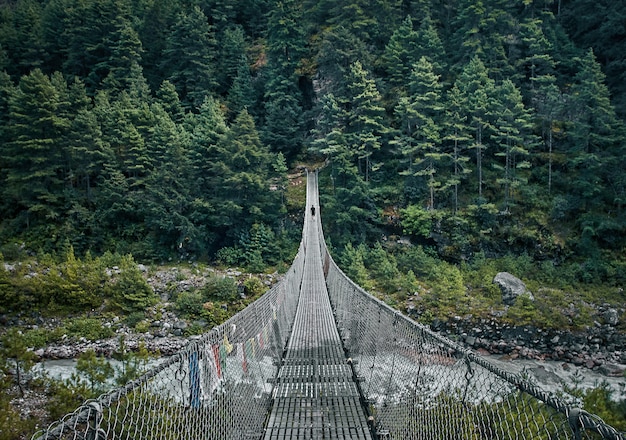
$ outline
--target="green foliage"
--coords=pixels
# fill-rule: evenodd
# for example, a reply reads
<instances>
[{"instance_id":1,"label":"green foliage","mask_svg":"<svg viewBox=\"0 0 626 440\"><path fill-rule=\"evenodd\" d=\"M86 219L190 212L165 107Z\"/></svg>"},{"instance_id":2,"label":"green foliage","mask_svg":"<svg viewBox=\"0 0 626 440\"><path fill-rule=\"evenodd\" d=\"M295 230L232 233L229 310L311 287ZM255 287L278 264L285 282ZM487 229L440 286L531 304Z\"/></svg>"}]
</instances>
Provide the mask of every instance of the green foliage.
<instances>
[{"instance_id":1,"label":"green foliage","mask_svg":"<svg viewBox=\"0 0 626 440\"><path fill-rule=\"evenodd\" d=\"M204 309L203 306L206 302L203 296L200 292L181 292L177 297L176 302L176 306L177 310L185 316L198 317L202 315Z\"/></svg>"},{"instance_id":2,"label":"green foliage","mask_svg":"<svg viewBox=\"0 0 626 440\"><path fill-rule=\"evenodd\" d=\"M119 273L114 276L111 283L107 284L106 291L109 296L113 299L115 305L126 312L130 312L142 310L156 303L157 299L151 288L143 277L132 257L128 255L121 258L119 269Z\"/></svg>"},{"instance_id":3,"label":"green foliage","mask_svg":"<svg viewBox=\"0 0 626 440\"><path fill-rule=\"evenodd\" d=\"M206 280L205 285L200 290L202 297L206 300L216 300L233 301L237 296L237 286L234 279L228 277L212 276Z\"/></svg>"},{"instance_id":4,"label":"green foliage","mask_svg":"<svg viewBox=\"0 0 626 440\"><path fill-rule=\"evenodd\" d=\"M0 349L0 361L2 361L2 372L5 373L9 367L15 369L15 376L14 380L17 385L21 395L24 396L24 389L25 375L32 367L35 357L34 353L30 350L22 336L21 332L15 328L10 328L0 339L1 344Z\"/></svg>"},{"instance_id":5,"label":"green foliage","mask_svg":"<svg viewBox=\"0 0 626 440\"><path fill-rule=\"evenodd\" d=\"M39 249L60 260L0 273L0 312L34 309L67 313L107 306L133 311L154 302L136 274L125 270L109 279L104 270L121 264L80 257L111 252L151 261L213 259L259 272L288 262L299 239L296 211L302 209L305 187L285 182L286 171L298 161L325 163L321 176L325 231L340 249L349 242L364 243L369 250L380 237L399 234L402 228L420 243L435 246L440 259L461 264L481 252L499 259L512 251L546 263L535 275L563 288L581 283L593 290L601 283L618 286L623 280L625 174L624 85L619 3L576 0L564 5L493 1L421 2L362 1L248 2L240 9L227 2L77 2L24 0L0 5L0 134L0 245L6 261L26 260ZM400 279L390 263L378 284L393 286ZM380 212L407 210L401 221L382 222ZM286 163L273 160L280 151Z\"/></svg>"},{"instance_id":6,"label":"green foliage","mask_svg":"<svg viewBox=\"0 0 626 440\"><path fill-rule=\"evenodd\" d=\"M115 367L115 383L120 386L127 384L128 382L137 378L147 371L150 355L147 350L143 341L140 342L137 351L130 351L126 348L124 337L120 335L120 342L118 350L112 354L113 359L120 361L119 366Z\"/></svg>"},{"instance_id":7,"label":"green foliage","mask_svg":"<svg viewBox=\"0 0 626 440\"><path fill-rule=\"evenodd\" d=\"M69 413L73 412L80 405L90 398L96 398L97 396L91 389L89 385L86 381L82 381L76 376L65 381L61 381L49 379L46 382L47 397L46 408L51 419L57 420Z\"/></svg>"},{"instance_id":8,"label":"green foliage","mask_svg":"<svg viewBox=\"0 0 626 440\"><path fill-rule=\"evenodd\" d=\"M67 334L67 329L64 327L55 327L54 329L42 328L32 329L23 331L23 339L27 347L34 349L42 348L50 344L61 340L63 336Z\"/></svg>"},{"instance_id":9,"label":"green foliage","mask_svg":"<svg viewBox=\"0 0 626 440\"><path fill-rule=\"evenodd\" d=\"M347 276L360 286L367 290L372 287L369 280L369 276L364 262L367 251L364 245L362 244L355 248L349 242L345 247L341 259L342 266Z\"/></svg>"},{"instance_id":10,"label":"green foliage","mask_svg":"<svg viewBox=\"0 0 626 440\"><path fill-rule=\"evenodd\" d=\"M0 377L0 440L13 440L25 434L29 434L33 432L37 422L33 416L25 418L10 402L15 397L8 392L10 385L6 377Z\"/></svg>"},{"instance_id":11,"label":"green foliage","mask_svg":"<svg viewBox=\"0 0 626 440\"><path fill-rule=\"evenodd\" d=\"M109 361L101 356L96 356L94 350L90 349L80 355L77 360L76 370L85 377L90 387L91 394L98 394L105 391L105 384L113 378L114 370Z\"/></svg>"},{"instance_id":12,"label":"green foliage","mask_svg":"<svg viewBox=\"0 0 626 440\"><path fill-rule=\"evenodd\" d=\"M432 229L432 223L433 217L432 213L416 205L410 205L406 208L401 210L403 231L405 233L416 237L427 238L429 237Z\"/></svg>"},{"instance_id":13,"label":"green foliage","mask_svg":"<svg viewBox=\"0 0 626 440\"><path fill-rule=\"evenodd\" d=\"M507 317L511 323L522 326L527 325L535 325L541 327L546 323L539 319L540 314L535 303L530 298L528 295L521 295L516 300L514 305L507 310Z\"/></svg>"},{"instance_id":14,"label":"green foliage","mask_svg":"<svg viewBox=\"0 0 626 440\"><path fill-rule=\"evenodd\" d=\"M93 341L109 338L114 335L114 331L109 327L102 326L102 320L95 318L90 318L87 317L83 318L76 318L69 321L65 327L69 336L73 336L77 338L82 337L88 340Z\"/></svg>"},{"instance_id":15,"label":"green foliage","mask_svg":"<svg viewBox=\"0 0 626 440\"><path fill-rule=\"evenodd\" d=\"M243 284L244 284L244 291L246 295L256 298L267 290L267 288L259 278L255 277L250 277L245 280Z\"/></svg>"}]
</instances>

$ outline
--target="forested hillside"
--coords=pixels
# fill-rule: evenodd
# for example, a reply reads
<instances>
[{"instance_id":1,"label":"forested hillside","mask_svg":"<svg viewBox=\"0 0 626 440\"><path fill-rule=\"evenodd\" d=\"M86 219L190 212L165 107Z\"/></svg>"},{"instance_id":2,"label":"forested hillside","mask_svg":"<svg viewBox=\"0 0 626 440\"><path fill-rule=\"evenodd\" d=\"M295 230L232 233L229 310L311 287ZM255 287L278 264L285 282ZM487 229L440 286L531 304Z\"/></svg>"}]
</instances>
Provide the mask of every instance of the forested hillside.
<instances>
[{"instance_id":1,"label":"forested hillside","mask_svg":"<svg viewBox=\"0 0 626 440\"><path fill-rule=\"evenodd\" d=\"M300 162L325 162L321 174L326 230L337 250L352 242L374 242L391 235L408 235L452 264L514 253L553 268L568 262L577 281L601 281L616 285L626 280L626 262L622 254L626 241L626 136L622 117L626 114L625 37L626 8L620 2L581 0L283 0L8 0L0 3L0 237L5 260L16 256L22 243L31 251L58 252L72 245L77 254L117 251L144 259L197 258L252 265L273 264L298 236L297 217L289 216L287 170Z\"/></svg>"}]
</instances>

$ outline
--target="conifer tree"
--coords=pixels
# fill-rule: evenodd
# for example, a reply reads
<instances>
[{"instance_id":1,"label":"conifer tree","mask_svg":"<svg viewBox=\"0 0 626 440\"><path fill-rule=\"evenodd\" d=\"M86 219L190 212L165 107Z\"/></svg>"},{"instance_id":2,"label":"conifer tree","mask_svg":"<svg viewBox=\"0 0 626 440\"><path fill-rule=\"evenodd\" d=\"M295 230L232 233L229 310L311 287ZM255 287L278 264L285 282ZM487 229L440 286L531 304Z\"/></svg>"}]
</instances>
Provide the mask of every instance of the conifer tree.
<instances>
[{"instance_id":1,"label":"conifer tree","mask_svg":"<svg viewBox=\"0 0 626 440\"><path fill-rule=\"evenodd\" d=\"M347 123L345 131L348 143L354 148L352 152L353 158L357 160L365 181L369 181L370 175L375 168L372 162L372 155L382 147L383 141L383 135L387 132L384 117L384 109L381 104L381 97L374 81L358 60L351 67L347 85L348 93L346 104L349 109L346 118Z\"/></svg>"},{"instance_id":2,"label":"conifer tree","mask_svg":"<svg viewBox=\"0 0 626 440\"><path fill-rule=\"evenodd\" d=\"M304 53L305 41L301 17L302 13L300 3L293 0L276 2L268 17L268 80L265 87L265 126L263 132L263 141L272 151L281 152L290 160L299 152L301 147L300 132L302 109L302 100L301 93L298 87L298 78L296 70Z\"/></svg>"},{"instance_id":3,"label":"conifer tree","mask_svg":"<svg viewBox=\"0 0 626 440\"><path fill-rule=\"evenodd\" d=\"M522 57L517 61L518 68L524 72L524 76L530 80L530 86L533 90L537 82L540 82L542 78L554 75L555 63L550 54L552 50L552 45L543 32L540 19L529 19L520 25L521 37L523 45L523 52Z\"/></svg>"},{"instance_id":4,"label":"conifer tree","mask_svg":"<svg viewBox=\"0 0 626 440\"><path fill-rule=\"evenodd\" d=\"M202 252L206 242L203 235L193 222L191 191L193 187L190 158L186 134L172 120L169 115L158 103L150 107L155 117L155 122L152 134L147 143L148 153L152 159L154 168L147 177L144 203L145 217L145 222L155 240L158 247L164 249L175 247L180 256L184 256L190 252Z\"/></svg>"},{"instance_id":5,"label":"conifer tree","mask_svg":"<svg viewBox=\"0 0 626 440\"><path fill-rule=\"evenodd\" d=\"M419 27L416 32L417 36L417 46L419 49L417 60L423 56L432 64L434 73L441 75L444 73L447 66L446 56L444 46L436 27L429 13L426 13L423 17Z\"/></svg>"},{"instance_id":6,"label":"conifer tree","mask_svg":"<svg viewBox=\"0 0 626 440\"><path fill-rule=\"evenodd\" d=\"M237 117L224 138L224 143L220 152L224 155L217 159L222 162L224 171L220 194L223 204L236 206L233 215L237 212L244 214L243 217L231 218L230 222L238 220L241 228L247 231L252 224L264 221L270 207L268 197L268 178L270 154L261 141L253 120L245 108Z\"/></svg>"},{"instance_id":7,"label":"conifer tree","mask_svg":"<svg viewBox=\"0 0 626 440\"><path fill-rule=\"evenodd\" d=\"M143 76L143 70L141 66L142 44L137 33L133 28L129 22L121 17L119 17L113 34L114 42L111 49L111 53L108 63L108 74L103 83L107 89L117 93L133 89L141 93L143 99L147 99L147 91L148 87Z\"/></svg>"},{"instance_id":8,"label":"conifer tree","mask_svg":"<svg viewBox=\"0 0 626 440\"><path fill-rule=\"evenodd\" d=\"M158 102L168 114L175 123L182 123L184 116L184 111L175 87L170 81L164 79L158 90L156 96Z\"/></svg>"},{"instance_id":9,"label":"conifer tree","mask_svg":"<svg viewBox=\"0 0 626 440\"><path fill-rule=\"evenodd\" d=\"M413 22L411 17L407 16L400 26L394 32L385 48L382 60L389 77L389 81L393 88L400 91L407 83L413 65L419 59L418 54L419 49L418 36L417 32L413 30Z\"/></svg>"},{"instance_id":10,"label":"conifer tree","mask_svg":"<svg viewBox=\"0 0 626 440\"><path fill-rule=\"evenodd\" d=\"M10 38L10 44L4 46L11 51L10 57L12 61L10 68L13 75L23 75L28 74L35 68L45 69L43 62L46 57L42 21L43 8L40 2L33 0L23 0L16 2L11 11L11 18L14 32L6 36Z\"/></svg>"},{"instance_id":11,"label":"conifer tree","mask_svg":"<svg viewBox=\"0 0 626 440\"><path fill-rule=\"evenodd\" d=\"M453 170L453 174L449 182L450 186L454 188L453 195L453 201L455 215L459 209L459 188L462 181L471 170L468 165L469 159L467 155L468 147L472 139L470 133L471 129L467 124L467 118L463 106L463 99L460 91L456 85L448 92L445 107L445 116L443 130L443 142L449 146L446 150L452 162Z\"/></svg>"},{"instance_id":12,"label":"conifer tree","mask_svg":"<svg viewBox=\"0 0 626 440\"><path fill-rule=\"evenodd\" d=\"M428 190L428 209L435 209L435 192L445 186L442 176L436 177L440 165L446 156L441 149L441 128L436 122L444 112L441 101L441 86L438 76L433 73L433 65L423 56L413 67L410 78L408 104L407 112L412 120L413 129L410 135L413 139L405 149L404 155L409 157L409 168L403 173L411 177L421 176L426 177L426 186Z\"/></svg>"},{"instance_id":13,"label":"conifer tree","mask_svg":"<svg viewBox=\"0 0 626 440\"><path fill-rule=\"evenodd\" d=\"M217 83L215 75L215 41L213 29L208 22L207 18L199 7L195 6L191 10L180 13L167 38L167 46L163 53L162 67L168 74L167 79L175 85L185 108L195 110L202 105L204 98L216 89Z\"/></svg>"},{"instance_id":14,"label":"conifer tree","mask_svg":"<svg viewBox=\"0 0 626 440\"><path fill-rule=\"evenodd\" d=\"M575 192L581 197L581 209L588 209L592 206L597 206L606 191L605 182L598 176L606 176L606 171L615 168L607 166L615 162L615 158L618 136L623 133L623 127L618 122L613 108L610 101L609 92L605 82L605 77L591 49L579 60L580 68L575 77L575 82L571 91L573 102L571 108L573 112L572 118L574 123L570 133L574 142L568 154L570 167L576 171L576 176L571 183Z\"/></svg>"},{"instance_id":15,"label":"conifer tree","mask_svg":"<svg viewBox=\"0 0 626 440\"><path fill-rule=\"evenodd\" d=\"M27 228L32 220L47 221L56 220L59 216L63 185L63 163L66 153L61 150L63 130L67 128L68 121L59 116L59 93L50 80L41 70L35 69L30 75L23 76L16 91L9 98L9 118L8 143L5 148L3 160L7 167L5 194L15 203L18 210L22 211L24 221Z\"/></svg>"},{"instance_id":16,"label":"conifer tree","mask_svg":"<svg viewBox=\"0 0 626 440\"><path fill-rule=\"evenodd\" d=\"M206 199L210 201L219 197L219 186L221 158L218 150L223 143L223 138L228 130L225 117L217 101L208 96L199 110L198 114L189 114L185 121L185 130L189 133L190 139L191 173L192 177L193 192L198 199Z\"/></svg>"},{"instance_id":17,"label":"conifer tree","mask_svg":"<svg viewBox=\"0 0 626 440\"><path fill-rule=\"evenodd\" d=\"M226 28L220 38L220 50L218 62L219 69L217 70L220 93L225 93L232 87L234 80L238 75L243 63L247 65L246 44L244 31L242 25L235 25Z\"/></svg>"},{"instance_id":18,"label":"conifer tree","mask_svg":"<svg viewBox=\"0 0 626 440\"><path fill-rule=\"evenodd\" d=\"M484 64L476 55L465 67L456 82L456 85L460 91L464 107L464 113L468 118L468 123L474 132L474 141L471 148L475 149L477 173L478 198L482 198L483 194L483 157L486 146L483 137L485 129L489 126L493 107L491 99L494 93L494 82L489 77Z\"/></svg>"},{"instance_id":19,"label":"conifer tree","mask_svg":"<svg viewBox=\"0 0 626 440\"><path fill-rule=\"evenodd\" d=\"M561 127L564 116L564 110L565 98L555 82L555 78L547 75L533 94L533 102L538 120L541 125L541 134L547 153L548 173L547 180L547 189L549 193L552 191L553 181L553 167L555 155L560 155L555 152L555 135L562 131Z\"/></svg>"},{"instance_id":20,"label":"conifer tree","mask_svg":"<svg viewBox=\"0 0 626 440\"><path fill-rule=\"evenodd\" d=\"M249 66L246 58L242 58L235 78L229 91L227 100L229 113L234 117L237 115L245 108L250 114L254 114L254 109L256 98Z\"/></svg>"},{"instance_id":21,"label":"conifer tree","mask_svg":"<svg viewBox=\"0 0 626 440\"><path fill-rule=\"evenodd\" d=\"M503 203L504 209L508 213L512 201L512 191L525 181L525 177L520 175L519 170L531 167L528 159L530 147L535 143L529 132L532 127L530 114L523 105L521 94L511 80L506 80L496 88L496 112L497 116L494 125L494 133L493 137L500 150L495 155L504 159L504 165L498 163L495 167L503 173L497 181L504 187Z\"/></svg>"},{"instance_id":22,"label":"conifer tree","mask_svg":"<svg viewBox=\"0 0 626 440\"><path fill-rule=\"evenodd\" d=\"M367 66L372 64L372 53L368 49L363 41L358 38L347 29L343 27L339 27L329 29L323 33L321 40L317 58L319 80L320 94L332 93L337 97L344 96L348 93L346 89L347 79L351 66L357 62Z\"/></svg>"}]
</instances>

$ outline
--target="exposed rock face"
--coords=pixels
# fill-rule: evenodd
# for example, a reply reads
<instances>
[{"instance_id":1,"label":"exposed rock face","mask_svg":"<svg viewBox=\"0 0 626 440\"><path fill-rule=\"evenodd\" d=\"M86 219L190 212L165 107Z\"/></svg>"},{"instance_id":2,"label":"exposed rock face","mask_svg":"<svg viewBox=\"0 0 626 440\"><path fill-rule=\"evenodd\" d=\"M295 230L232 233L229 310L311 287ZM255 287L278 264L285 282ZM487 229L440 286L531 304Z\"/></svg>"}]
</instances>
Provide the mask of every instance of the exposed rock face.
<instances>
[{"instance_id":1,"label":"exposed rock face","mask_svg":"<svg viewBox=\"0 0 626 440\"><path fill-rule=\"evenodd\" d=\"M494 278L493 282L499 285L502 293L502 300L505 305L513 305L518 297L525 294L529 296L531 300L535 300L532 294L527 288L523 281L507 272L499 272Z\"/></svg>"}]
</instances>

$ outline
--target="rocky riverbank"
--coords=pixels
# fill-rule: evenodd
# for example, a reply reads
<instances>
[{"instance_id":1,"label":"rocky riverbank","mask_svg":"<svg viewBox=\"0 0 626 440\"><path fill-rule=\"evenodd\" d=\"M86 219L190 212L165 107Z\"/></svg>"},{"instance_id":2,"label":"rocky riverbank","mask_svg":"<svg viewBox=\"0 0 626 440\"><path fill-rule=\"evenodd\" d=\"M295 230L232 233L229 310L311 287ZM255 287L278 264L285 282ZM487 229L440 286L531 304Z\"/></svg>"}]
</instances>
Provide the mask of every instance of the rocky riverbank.
<instances>
[{"instance_id":1,"label":"rocky riverbank","mask_svg":"<svg viewBox=\"0 0 626 440\"><path fill-rule=\"evenodd\" d=\"M506 359L551 360L588 368L610 377L622 377L626 371L626 334L618 331L613 325L596 322L595 326L584 331L575 332L551 329L547 330L531 326L514 326L494 320L464 318L456 316L447 321L435 320L431 326L433 330L458 341L484 355L498 355Z\"/></svg>"},{"instance_id":2,"label":"rocky riverbank","mask_svg":"<svg viewBox=\"0 0 626 440\"><path fill-rule=\"evenodd\" d=\"M281 278L278 274L248 274L235 269L229 269L218 271L212 268L181 267L166 267L155 269L139 264L139 268L147 282L160 300L158 305L147 310L141 320L141 325L129 324L127 317L101 313L95 310L91 317L100 320L102 327L110 329L111 337L93 340L80 336L63 336L60 340L50 343L46 347L33 349L38 360L61 359L73 359L87 351L92 350L98 355L108 357L121 350L122 340L125 350L136 351L141 345L151 353L166 356L175 354L191 340L198 337L194 334L210 330L210 325L204 319L190 320L179 316L172 300L177 294L201 289L211 277L230 277L243 286L245 280L251 277L257 278L268 289ZM52 332L57 328L62 327L66 319L56 318L45 318L41 316L12 316L0 315L0 326L6 328L17 327L27 330L37 329ZM244 289L239 292L242 299L246 297ZM119 269L114 267L109 269L112 273ZM221 306L227 308L227 304Z\"/></svg>"}]
</instances>

